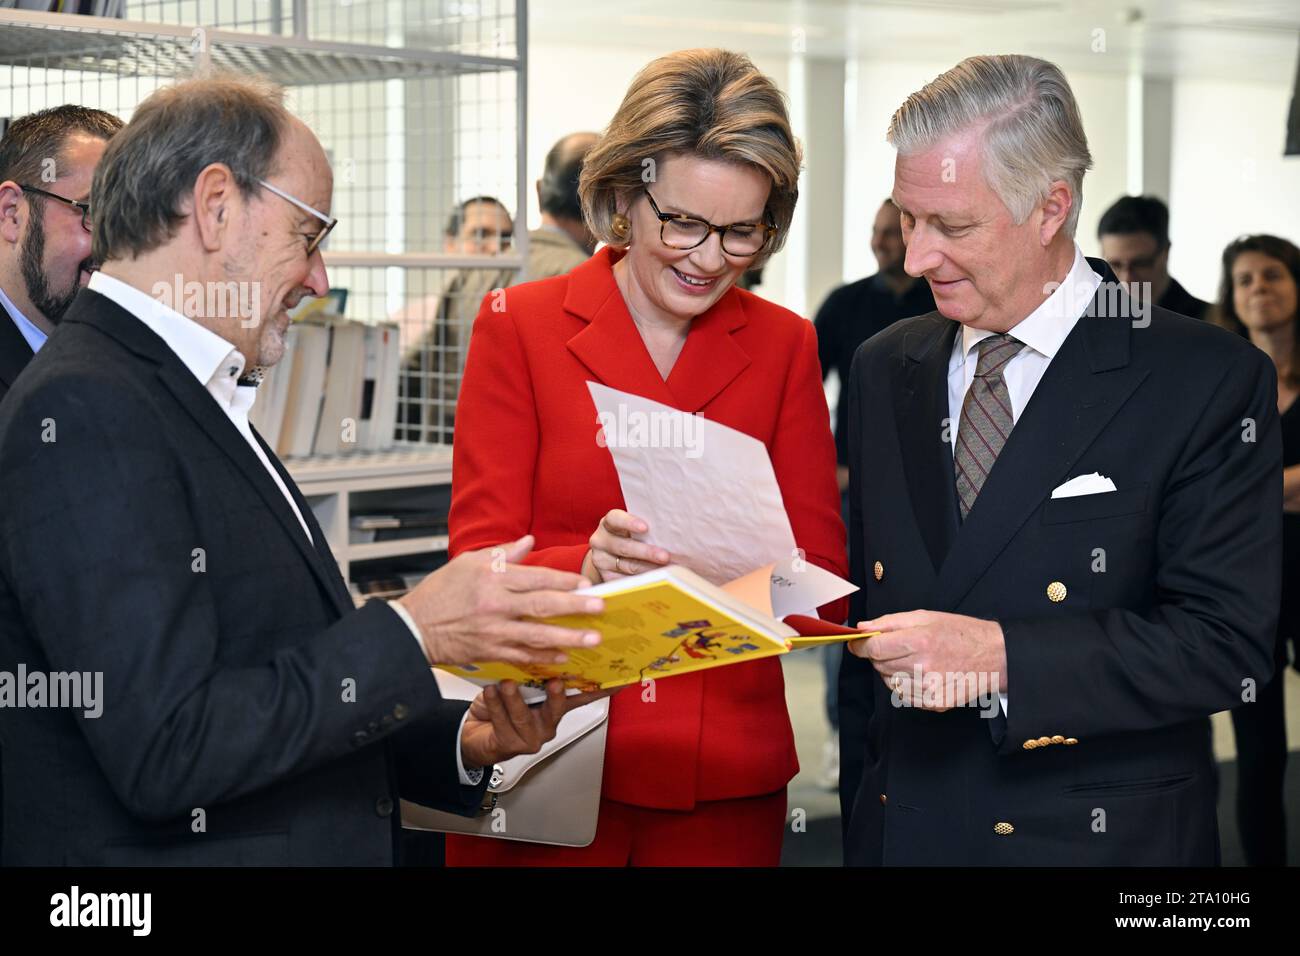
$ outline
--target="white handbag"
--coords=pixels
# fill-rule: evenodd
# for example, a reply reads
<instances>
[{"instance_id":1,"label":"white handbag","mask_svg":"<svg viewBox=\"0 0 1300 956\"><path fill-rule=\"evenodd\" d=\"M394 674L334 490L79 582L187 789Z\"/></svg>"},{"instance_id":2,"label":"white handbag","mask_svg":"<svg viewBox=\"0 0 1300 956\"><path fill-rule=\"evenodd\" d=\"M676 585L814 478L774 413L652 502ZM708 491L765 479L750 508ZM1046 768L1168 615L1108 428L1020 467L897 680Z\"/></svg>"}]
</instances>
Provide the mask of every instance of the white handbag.
<instances>
[{"instance_id":1,"label":"white handbag","mask_svg":"<svg viewBox=\"0 0 1300 956\"><path fill-rule=\"evenodd\" d=\"M465 834L488 838L577 847L589 846L594 839L599 811L609 700L603 699L572 710L562 718L555 737L537 753L518 756L493 766L484 802L475 816L469 817L421 806L405 800L401 802L402 826L407 828ZM435 669L440 691L444 699L472 699L482 690L477 684Z\"/></svg>"}]
</instances>

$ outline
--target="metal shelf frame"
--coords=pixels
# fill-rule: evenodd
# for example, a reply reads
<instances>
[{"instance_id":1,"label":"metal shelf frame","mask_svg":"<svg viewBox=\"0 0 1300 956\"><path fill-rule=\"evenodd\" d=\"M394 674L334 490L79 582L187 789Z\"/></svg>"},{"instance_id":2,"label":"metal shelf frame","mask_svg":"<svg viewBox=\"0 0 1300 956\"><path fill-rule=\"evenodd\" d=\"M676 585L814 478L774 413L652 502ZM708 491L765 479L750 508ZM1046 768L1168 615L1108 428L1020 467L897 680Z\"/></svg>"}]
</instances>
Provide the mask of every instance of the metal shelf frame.
<instances>
[{"instance_id":1,"label":"metal shelf frame","mask_svg":"<svg viewBox=\"0 0 1300 956\"><path fill-rule=\"evenodd\" d=\"M374 85L394 81L435 79L502 76L503 89L513 88L513 104L501 114L502 130L511 117L514 123L514 197L507 186L500 195L515 206L514 246L504 255L452 254L420 245L400 251L325 249L327 267L340 269L345 283L400 270L421 278L415 289L437 288L433 277L455 270L509 270L523 277L528 254L525 220L531 183L526 168L528 0L514 0L510 23L512 39L504 41L512 56L483 55L501 44L435 49L416 33L373 31L358 36L370 42L349 42L347 33L334 30L335 39L315 39L309 35L308 0L271 0L266 19L235 27L108 18L12 9L0 10L0 67L12 67L11 82L35 83L40 75L80 74L96 84L112 78L168 82L213 69L258 74L309 97L316 86L346 92L345 84ZM444 487L451 483L450 446L399 443L390 452L286 460L286 465L319 519L346 579L351 562L446 551L445 534L353 545L348 542L351 494ZM172 7L154 5L141 11L152 18L172 18ZM395 36L411 41L411 46L379 45ZM124 116L138 100L127 99L115 108ZM429 112L430 122L437 123L442 113ZM408 111L422 104L413 100Z\"/></svg>"},{"instance_id":2,"label":"metal shelf frame","mask_svg":"<svg viewBox=\"0 0 1300 956\"><path fill-rule=\"evenodd\" d=\"M433 50L379 46L310 39L296 31L292 36L193 26L105 19L100 17L4 9L0 14L0 66L22 62L37 54L47 56L49 68L131 75L132 65L147 55L152 67L160 60L155 54L167 50L176 78L211 67L261 74L286 87L429 77L482 72L522 71L523 56L503 58Z\"/></svg>"}]
</instances>

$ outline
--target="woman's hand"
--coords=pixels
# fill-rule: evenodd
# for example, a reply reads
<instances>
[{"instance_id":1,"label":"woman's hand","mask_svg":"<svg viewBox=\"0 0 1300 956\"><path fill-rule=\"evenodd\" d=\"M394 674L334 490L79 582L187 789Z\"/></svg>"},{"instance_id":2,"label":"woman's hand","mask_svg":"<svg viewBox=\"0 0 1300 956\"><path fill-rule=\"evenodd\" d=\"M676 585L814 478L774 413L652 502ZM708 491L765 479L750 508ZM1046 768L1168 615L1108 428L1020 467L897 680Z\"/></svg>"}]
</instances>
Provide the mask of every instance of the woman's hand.
<instances>
[{"instance_id":1,"label":"woman's hand","mask_svg":"<svg viewBox=\"0 0 1300 956\"><path fill-rule=\"evenodd\" d=\"M648 530L647 522L622 510L614 509L606 513L597 529L589 540L590 548L582 564L582 574L590 580L601 582L622 578L658 568L669 563L672 557L666 550L634 539L633 534L645 534Z\"/></svg>"}]
</instances>

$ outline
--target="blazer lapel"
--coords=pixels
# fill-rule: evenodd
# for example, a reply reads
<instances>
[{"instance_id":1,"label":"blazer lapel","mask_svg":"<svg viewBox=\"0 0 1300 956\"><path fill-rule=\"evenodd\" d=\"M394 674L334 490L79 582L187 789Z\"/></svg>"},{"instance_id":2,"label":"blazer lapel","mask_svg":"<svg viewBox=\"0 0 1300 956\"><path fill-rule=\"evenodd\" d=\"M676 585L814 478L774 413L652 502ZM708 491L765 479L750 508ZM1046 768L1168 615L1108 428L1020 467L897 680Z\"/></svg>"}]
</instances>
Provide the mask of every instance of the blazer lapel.
<instances>
[{"instance_id":1,"label":"blazer lapel","mask_svg":"<svg viewBox=\"0 0 1300 956\"><path fill-rule=\"evenodd\" d=\"M337 603L337 594L327 566L308 539L281 492L238 430L192 373L178 359L163 365L159 370L159 377L176 398L177 402L239 469L257 492L285 532L289 536L320 582ZM303 513L304 520L309 521L310 508ZM320 540L319 528L312 535ZM292 479L287 479L286 485L292 489Z\"/></svg>"},{"instance_id":2,"label":"blazer lapel","mask_svg":"<svg viewBox=\"0 0 1300 956\"><path fill-rule=\"evenodd\" d=\"M747 323L740 293L734 288L728 290L709 310L693 320L681 353L666 382L674 397L673 405L687 412L697 412L731 383L752 362L747 353L737 342L732 334Z\"/></svg>"},{"instance_id":3,"label":"blazer lapel","mask_svg":"<svg viewBox=\"0 0 1300 956\"><path fill-rule=\"evenodd\" d=\"M958 513L952 452L943 423L949 417L947 373L954 338L961 325L934 312L931 323L905 335L901 390L894 404L896 422L904 472L914 516L936 572L943 564L958 530Z\"/></svg>"},{"instance_id":4,"label":"blazer lapel","mask_svg":"<svg viewBox=\"0 0 1300 956\"><path fill-rule=\"evenodd\" d=\"M337 601L337 594L326 564L316 552L280 491L245 439L204 387L160 337L135 317L111 300L87 289L79 295L64 321L79 321L91 324L135 353L151 360L158 366L157 376L174 397L177 407L194 420L213 442L233 463L261 497L279 524L289 536L328 593ZM311 521L308 508L303 520ZM293 488L292 479L287 479L287 487Z\"/></svg>"},{"instance_id":5,"label":"blazer lapel","mask_svg":"<svg viewBox=\"0 0 1300 956\"><path fill-rule=\"evenodd\" d=\"M568 348L601 383L666 404L673 404L672 396L652 360L616 287L590 313L574 313L588 320L587 326L568 340Z\"/></svg>"},{"instance_id":6,"label":"blazer lapel","mask_svg":"<svg viewBox=\"0 0 1300 956\"><path fill-rule=\"evenodd\" d=\"M1080 318L1047 369L1016 424L942 566L935 596L936 609L954 609L1056 486L1067 479L1074 465L1149 373L1129 364L1130 318L1107 316L1103 285L1089 312Z\"/></svg>"},{"instance_id":7,"label":"blazer lapel","mask_svg":"<svg viewBox=\"0 0 1300 956\"><path fill-rule=\"evenodd\" d=\"M738 291L731 289L710 310L693 320L681 353L666 381L661 377L626 306L612 272L613 252L608 247L572 271L563 307L589 324L567 341L568 349L603 383L692 413L699 410L721 391L751 362L748 356L730 334L747 322Z\"/></svg>"},{"instance_id":8,"label":"blazer lapel","mask_svg":"<svg viewBox=\"0 0 1300 956\"><path fill-rule=\"evenodd\" d=\"M320 562L329 586L329 591L340 614L345 614L355 608L351 595L338 567L337 560L329 547L326 536L309 504L285 467L257 430L252 428L254 436L285 484L310 531L315 553ZM301 527L297 527L297 531L301 534Z\"/></svg>"}]
</instances>

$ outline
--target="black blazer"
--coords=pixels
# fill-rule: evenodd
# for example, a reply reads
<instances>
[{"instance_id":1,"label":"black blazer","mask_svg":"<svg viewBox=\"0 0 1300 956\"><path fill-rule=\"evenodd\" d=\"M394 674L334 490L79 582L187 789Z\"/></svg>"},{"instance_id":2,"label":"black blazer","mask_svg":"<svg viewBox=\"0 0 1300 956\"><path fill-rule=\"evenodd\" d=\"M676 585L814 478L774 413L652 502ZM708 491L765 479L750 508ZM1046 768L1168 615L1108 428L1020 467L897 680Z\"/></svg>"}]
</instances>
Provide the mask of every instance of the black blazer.
<instances>
[{"instance_id":1,"label":"black blazer","mask_svg":"<svg viewBox=\"0 0 1300 956\"><path fill-rule=\"evenodd\" d=\"M81 709L2 708L6 864L390 865L395 861L399 794L458 812L473 812L484 788L460 787L454 762L465 702L443 701L416 641L395 611L378 601L356 610L309 506L268 448L315 539L314 549L263 465L206 390L151 329L103 296L83 291L0 409L0 670L102 672L102 716L88 719Z\"/></svg>"},{"instance_id":2,"label":"black blazer","mask_svg":"<svg viewBox=\"0 0 1300 956\"><path fill-rule=\"evenodd\" d=\"M16 379L33 357L33 351L19 330L11 314L4 307L0 305L0 401L4 398Z\"/></svg>"},{"instance_id":3,"label":"black blazer","mask_svg":"<svg viewBox=\"0 0 1300 956\"><path fill-rule=\"evenodd\" d=\"M965 522L959 522L948 420L947 368L959 324L934 313L900 322L863 345L855 358L850 387L850 547L855 594L852 621L917 608L999 620L1006 637L1009 715L986 718L974 707L936 713L892 706L890 691L867 661L846 654L840 685L845 858L849 864L1204 865L1218 862L1216 792L1207 716L1242 703L1243 681L1268 682L1280 595L1281 455L1275 371L1266 356L1236 335L1156 308L1143 328L1120 316L1104 285L1046 370ZM1092 471L1113 479L1116 492L1051 500L1055 486ZM1046 590L1053 581L1066 585L1066 598L1053 603Z\"/></svg>"},{"instance_id":4,"label":"black blazer","mask_svg":"<svg viewBox=\"0 0 1300 956\"><path fill-rule=\"evenodd\" d=\"M33 351L20 331L8 310L0 305L0 402L3 400L19 374L26 366L34 355ZM0 770L0 861L3 861L3 776ZM0 727L0 749L3 745L3 731ZM0 750L0 768L3 768L3 756Z\"/></svg>"}]
</instances>

